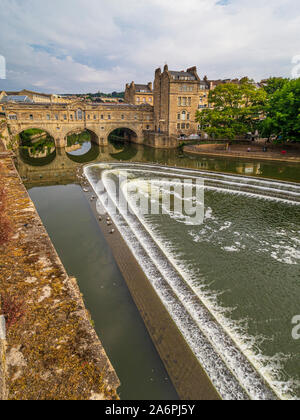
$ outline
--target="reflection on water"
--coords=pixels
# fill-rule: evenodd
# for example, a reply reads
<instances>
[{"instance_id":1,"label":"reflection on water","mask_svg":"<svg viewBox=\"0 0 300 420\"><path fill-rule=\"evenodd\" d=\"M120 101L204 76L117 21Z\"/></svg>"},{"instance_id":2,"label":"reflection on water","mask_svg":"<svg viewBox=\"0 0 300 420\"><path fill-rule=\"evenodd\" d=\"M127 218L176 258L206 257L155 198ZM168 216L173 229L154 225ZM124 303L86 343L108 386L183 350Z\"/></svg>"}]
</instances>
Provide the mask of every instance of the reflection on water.
<instances>
[{"instance_id":1,"label":"reflection on water","mask_svg":"<svg viewBox=\"0 0 300 420\"><path fill-rule=\"evenodd\" d=\"M31 158L41 159L46 158L50 155L52 155L55 150L55 143L53 138L46 132L42 130L38 129L29 129L20 133L19 137L20 147L25 153Z\"/></svg>"},{"instance_id":2,"label":"reflection on water","mask_svg":"<svg viewBox=\"0 0 300 420\"><path fill-rule=\"evenodd\" d=\"M25 172L34 176L34 166L45 166L44 170L49 172L54 171L59 171L67 168L71 172L73 169L75 181L76 168L81 164L97 161L116 161L137 162L144 163L149 162L178 167L220 172L259 177L279 179L285 181L300 182L300 165L288 162L257 161L238 158L230 158L203 156L194 156L183 154L177 150L165 150L155 149L136 144L128 143L111 142L107 147L100 147L94 143L84 141L80 144L71 145L65 149L58 149L56 152L51 149L51 153L46 157L32 158L27 149L21 149L19 152L19 168Z\"/></svg>"},{"instance_id":3,"label":"reflection on water","mask_svg":"<svg viewBox=\"0 0 300 420\"><path fill-rule=\"evenodd\" d=\"M79 156L84 155L89 152L92 147L91 135L88 131L84 131L84 132L73 134L67 137L67 143L66 152L71 155L74 156Z\"/></svg>"}]
</instances>

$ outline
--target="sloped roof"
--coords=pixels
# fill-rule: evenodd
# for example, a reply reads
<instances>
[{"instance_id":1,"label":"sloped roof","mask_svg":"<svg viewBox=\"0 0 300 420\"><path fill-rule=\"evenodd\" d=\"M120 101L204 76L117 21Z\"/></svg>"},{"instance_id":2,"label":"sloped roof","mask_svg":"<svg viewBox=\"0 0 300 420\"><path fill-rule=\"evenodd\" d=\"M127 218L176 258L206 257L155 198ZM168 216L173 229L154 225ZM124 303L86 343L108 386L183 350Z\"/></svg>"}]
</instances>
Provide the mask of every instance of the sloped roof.
<instances>
[{"instance_id":1,"label":"sloped roof","mask_svg":"<svg viewBox=\"0 0 300 420\"><path fill-rule=\"evenodd\" d=\"M169 71L169 73L173 76L175 76L175 78L180 79L180 77L187 77L191 79L192 80L196 80L196 79L195 75L187 72L181 71L183 72L175 71Z\"/></svg>"},{"instance_id":2,"label":"sloped roof","mask_svg":"<svg viewBox=\"0 0 300 420\"><path fill-rule=\"evenodd\" d=\"M29 96L12 95L7 95L9 96L5 96L2 98L2 102L12 102L10 101L17 102L26 102L31 103L32 101L27 97Z\"/></svg>"},{"instance_id":3,"label":"sloped roof","mask_svg":"<svg viewBox=\"0 0 300 420\"><path fill-rule=\"evenodd\" d=\"M136 92L140 92L151 93L153 92L150 90L148 85L141 84L137 84L135 85L136 91Z\"/></svg>"}]
</instances>

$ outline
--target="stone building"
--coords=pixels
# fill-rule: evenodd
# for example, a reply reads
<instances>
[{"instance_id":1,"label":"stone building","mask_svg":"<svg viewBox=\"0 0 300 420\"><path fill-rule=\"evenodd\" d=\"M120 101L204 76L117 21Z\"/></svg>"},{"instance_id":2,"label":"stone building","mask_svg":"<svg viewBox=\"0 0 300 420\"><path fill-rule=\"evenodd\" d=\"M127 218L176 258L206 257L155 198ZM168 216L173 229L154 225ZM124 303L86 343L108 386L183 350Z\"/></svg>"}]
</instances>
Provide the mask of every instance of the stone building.
<instances>
[{"instance_id":1,"label":"stone building","mask_svg":"<svg viewBox=\"0 0 300 420\"><path fill-rule=\"evenodd\" d=\"M210 86L207 80L200 80L196 67L192 67L184 71L173 71L169 70L167 65L165 65L163 73L159 67L155 72L154 93L154 117L155 131L164 133L170 136L176 136L196 134L198 131L198 123L195 121L196 111L208 106L208 95Z\"/></svg>"},{"instance_id":2,"label":"stone building","mask_svg":"<svg viewBox=\"0 0 300 420\"><path fill-rule=\"evenodd\" d=\"M133 81L131 84L127 84L126 86L125 93L125 102L131 104L136 105L140 105L144 104L153 105L153 91L152 82L150 82L146 85L142 84L135 84Z\"/></svg>"},{"instance_id":3,"label":"stone building","mask_svg":"<svg viewBox=\"0 0 300 420\"><path fill-rule=\"evenodd\" d=\"M4 99L6 96L7 98L7 95L5 91L0 91L0 101Z\"/></svg>"}]
</instances>

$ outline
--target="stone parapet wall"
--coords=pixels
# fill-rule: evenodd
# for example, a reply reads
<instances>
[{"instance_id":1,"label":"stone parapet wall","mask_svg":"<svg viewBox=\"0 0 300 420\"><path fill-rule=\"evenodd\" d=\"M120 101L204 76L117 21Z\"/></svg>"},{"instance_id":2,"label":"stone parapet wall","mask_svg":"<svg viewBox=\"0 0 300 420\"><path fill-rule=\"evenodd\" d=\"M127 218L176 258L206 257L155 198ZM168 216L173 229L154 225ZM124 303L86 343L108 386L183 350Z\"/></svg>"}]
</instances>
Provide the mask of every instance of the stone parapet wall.
<instances>
[{"instance_id":1,"label":"stone parapet wall","mask_svg":"<svg viewBox=\"0 0 300 420\"><path fill-rule=\"evenodd\" d=\"M7 346L6 350L7 376L7 400L78 400L101 399L118 399L117 390L120 384L117 376L94 329L75 280L68 276L58 256L10 157L2 153L0 159L1 220L0 241L0 291L2 307L7 322ZM4 394L2 385L2 399Z\"/></svg>"}]
</instances>

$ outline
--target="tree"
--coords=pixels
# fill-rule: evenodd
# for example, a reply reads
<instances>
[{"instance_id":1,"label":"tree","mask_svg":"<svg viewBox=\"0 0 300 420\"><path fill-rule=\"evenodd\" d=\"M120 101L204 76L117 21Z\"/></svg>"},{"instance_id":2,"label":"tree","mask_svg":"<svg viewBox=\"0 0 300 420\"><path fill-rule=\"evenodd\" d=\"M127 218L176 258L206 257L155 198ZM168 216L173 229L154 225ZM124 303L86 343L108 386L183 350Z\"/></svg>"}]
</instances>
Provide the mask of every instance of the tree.
<instances>
[{"instance_id":1,"label":"tree","mask_svg":"<svg viewBox=\"0 0 300 420\"><path fill-rule=\"evenodd\" d=\"M219 138L233 139L239 136L255 131L259 126L267 95L264 89L259 89L249 78L243 78L239 84L231 83L218 85L209 95L209 102L211 108L196 112L196 120L209 135Z\"/></svg>"},{"instance_id":2,"label":"tree","mask_svg":"<svg viewBox=\"0 0 300 420\"><path fill-rule=\"evenodd\" d=\"M274 77L267 79L264 84L263 88L269 96L273 94L278 90L282 89L284 85L288 82L289 82L289 79L285 78Z\"/></svg>"},{"instance_id":3,"label":"tree","mask_svg":"<svg viewBox=\"0 0 300 420\"><path fill-rule=\"evenodd\" d=\"M262 134L269 137L274 136L279 140L283 142L286 141L300 141L300 79L294 80L286 80L279 89L276 90L269 94L265 110L266 118L262 123Z\"/></svg>"}]
</instances>

